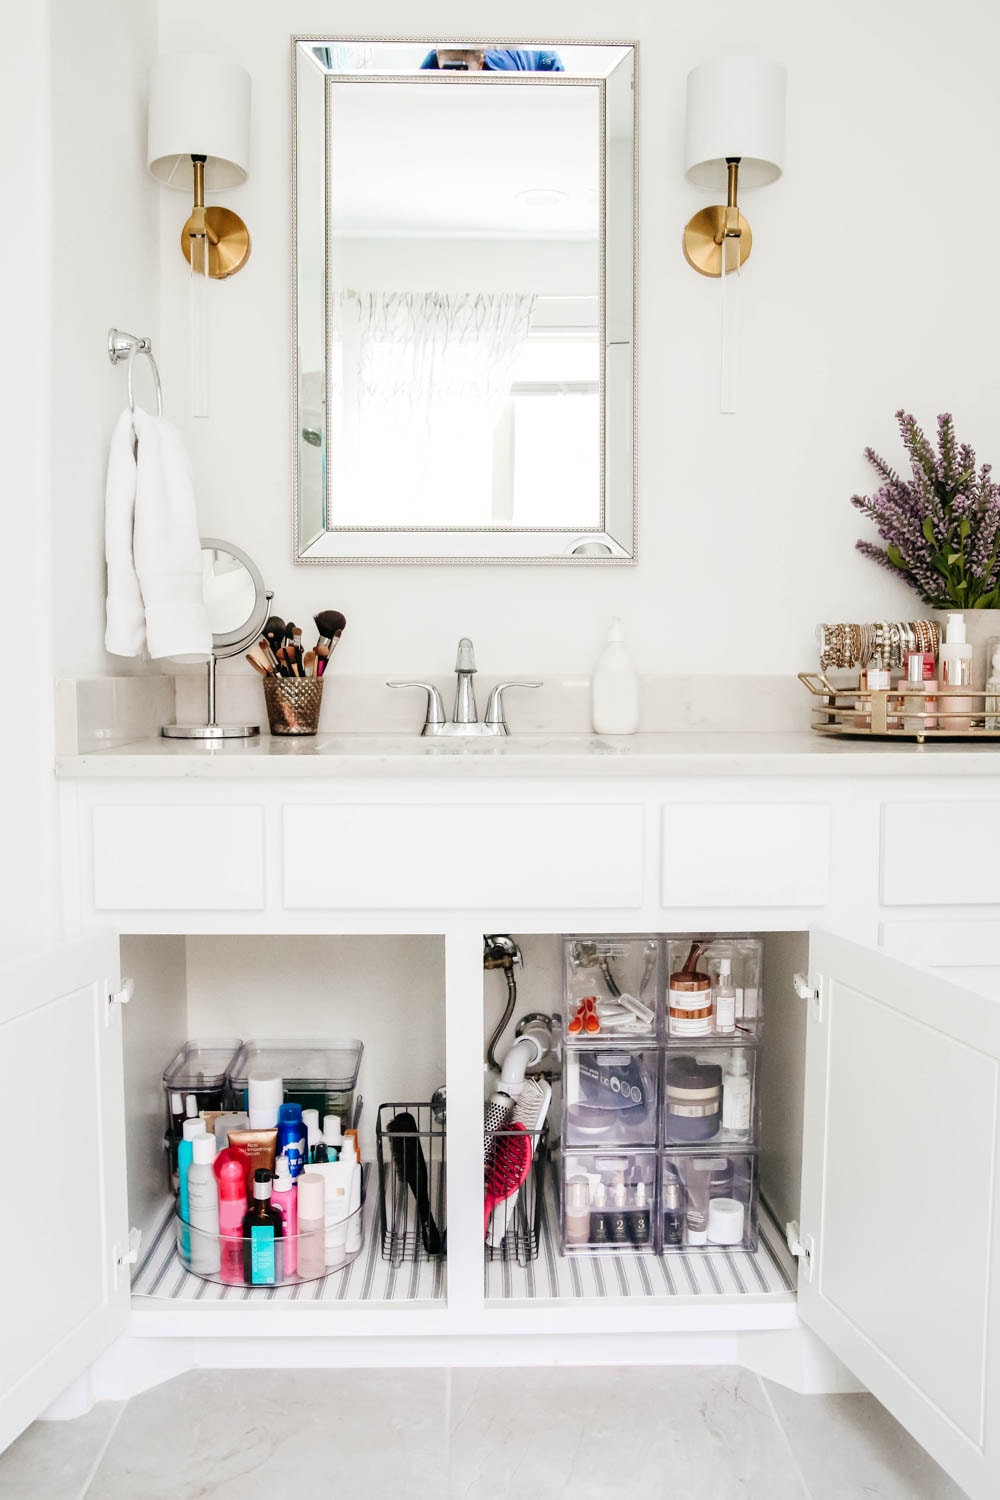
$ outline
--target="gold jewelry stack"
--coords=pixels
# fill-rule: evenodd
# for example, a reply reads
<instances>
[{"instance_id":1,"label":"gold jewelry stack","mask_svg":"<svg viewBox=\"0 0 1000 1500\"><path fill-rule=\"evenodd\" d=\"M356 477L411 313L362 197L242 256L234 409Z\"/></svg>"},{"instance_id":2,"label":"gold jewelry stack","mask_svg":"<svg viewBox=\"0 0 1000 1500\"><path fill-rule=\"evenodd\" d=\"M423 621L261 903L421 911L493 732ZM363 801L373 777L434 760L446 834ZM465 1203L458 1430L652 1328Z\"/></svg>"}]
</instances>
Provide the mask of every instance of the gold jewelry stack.
<instances>
[{"instance_id":1,"label":"gold jewelry stack","mask_svg":"<svg viewBox=\"0 0 1000 1500\"><path fill-rule=\"evenodd\" d=\"M911 651L938 654L941 634L937 621L917 620L906 622L837 623L818 625L817 636L822 670L864 668L878 656L886 669L905 671L906 657Z\"/></svg>"}]
</instances>

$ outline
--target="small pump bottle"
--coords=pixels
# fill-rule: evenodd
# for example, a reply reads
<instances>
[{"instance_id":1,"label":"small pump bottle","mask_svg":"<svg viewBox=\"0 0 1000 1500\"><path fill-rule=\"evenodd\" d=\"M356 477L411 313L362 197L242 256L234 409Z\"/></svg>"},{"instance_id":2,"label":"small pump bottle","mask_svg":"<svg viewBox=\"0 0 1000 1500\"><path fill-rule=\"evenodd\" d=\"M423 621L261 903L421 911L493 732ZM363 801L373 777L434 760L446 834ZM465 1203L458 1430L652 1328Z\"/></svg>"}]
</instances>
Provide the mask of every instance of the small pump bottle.
<instances>
[{"instance_id":1,"label":"small pump bottle","mask_svg":"<svg viewBox=\"0 0 1000 1500\"><path fill-rule=\"evenodd\" d=\"M961 732L969 730L972 725L971 715L976 699L960 694L961 687L970 687L973 647L966 642L965 621L960 611L948 614L945 637L939 653L943 681L940 690L942 708L946 705L951 712L938 714L939 729Z\"/></svg>"},{"instance_id":2,"label":"small pump bottle","mask_svg":"<svg viewBox=\"0 0 1000 1500\"><path fill-rule=\"evenodd\" d=\"M317 1279L326 1274L325 1241L325 1184L321 1175L308 1172L301 1175L297 1181L298 1206L298 1252L297 1259L298 1275L305 1279Z\"/></svg>"},{"instance_id":3,"label":"small pump bottle","mask_svg":"<svg viewBox=\"0 0 1000 1500\"><path fill-rule=\"evenodd\" d=\"M639 681L636 667L625 643L621 619L613 617L606 644L595 666L591 682L592 713L594 732L600 734L633 734L639 728Z\"/></svg>"},{"instance_id":4,"label":"small pump bottle","mask_svg":"<svg viewBox=\"0 0 1000 1500\"><path fill-rule=\"evenodd\" d=\"M752 1088L745 1052L740 1048L734 1048L731 1054L729 1064L723 1075L722 1122L723 1133L730 1138L744 1140L750 1137Z\"/></svg>"},{"instance_id":5,"label":"small pump bottle","mask_svg":"<svg viewBox=\"0 0 1000 1500\"><path fill-rule=\"evenodd\" d=\"M282 1155L276 1161L276 1174L272 1189L271 1200L282 1214L284 1233L284 1271L286 1275L294 1275L297 1269L297 1258L296 1254L298 1229L297 1200L297 1187L291 1171L291 1163L286 1155Z\"/></svg>"},{"instance_id":6,"label":"small pump bottle","mask_svg":"<svg viewBox=\"0 0 1000 1500\"><path fill-rule=\"evenodd\" d=\"M715 1014L714 1029L717 1034L731 1034L735 1032L736 1006L736 990L732 983L731 960L725 956L719 959L719 970L715 993Z\"/></svg>"},{"instance_id":7,"label":"small pump bottle","mask_svg":"<svg viewBox=\"0 0 1000 1500\"><path fill-rule=\"evenodd\" d=\"M243 1164L231 1153L225 1157L220 1157L213 1168L217 1180L219 1193L219 1229L221 1244L221 1272L223 1281L240 1284L243 1280L242 1247L243 1220L247 1210L246 1179Z\"/></svg>"}]
</instances>

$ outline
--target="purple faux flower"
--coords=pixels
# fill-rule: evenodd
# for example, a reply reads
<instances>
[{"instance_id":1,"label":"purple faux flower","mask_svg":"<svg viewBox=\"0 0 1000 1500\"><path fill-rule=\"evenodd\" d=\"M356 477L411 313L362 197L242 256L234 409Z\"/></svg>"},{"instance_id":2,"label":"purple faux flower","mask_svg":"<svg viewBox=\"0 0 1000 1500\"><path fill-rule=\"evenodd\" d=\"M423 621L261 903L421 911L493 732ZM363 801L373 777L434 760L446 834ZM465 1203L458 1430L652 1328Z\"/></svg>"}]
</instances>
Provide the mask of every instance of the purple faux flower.
<instances>
[{"instance_id":1,"label":"purple faux flower","mask_svg":"<svg viewBox=\"0 0 1000 1500\"><path fill-rule=\"evenodd\" d=\"M976 454L968 444L957 445L951 414L938 416L936 452L913 416L900 410L895 413L911 468L911 478L903 479L871 447L864 450L882 483L872 496L852 496L851 503L874 522L885 547L861 539L856 545L859 551L890 571L901 574L927 605L940 609L1000 608L1000 487L993 482L991 464L977 465Z\"/></svg>"}]
</instances>

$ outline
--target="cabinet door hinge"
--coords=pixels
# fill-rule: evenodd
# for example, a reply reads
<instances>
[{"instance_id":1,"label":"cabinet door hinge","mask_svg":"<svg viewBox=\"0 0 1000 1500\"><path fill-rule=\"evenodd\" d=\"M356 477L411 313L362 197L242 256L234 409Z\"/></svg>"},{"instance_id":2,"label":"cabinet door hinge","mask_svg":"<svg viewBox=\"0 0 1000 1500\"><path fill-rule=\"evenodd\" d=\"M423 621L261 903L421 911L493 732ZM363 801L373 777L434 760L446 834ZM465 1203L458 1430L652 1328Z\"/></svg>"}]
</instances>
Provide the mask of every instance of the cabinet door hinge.
<instances>
[{"instance_id":1,"label":"cabinet door hinge","mask_svg":"<svg viewBox=\"0 0 1000 1500\"><path fill-rule=\"evenodd\" d=\"M817 1021L823 1021L823 981L821 977L814 984L811 979L800 973L796 973L793 977L793 984L795 992L798 998L809 1002L812 1013Z\"/></svg>"},{"instance_id":2,"label":"cabinet door hinge","mask_svg":"<svg viewBox=\"0 0 1000 1500\"><path fill-rule=\"evenodd\" d=\"M141 1244L142 1234L138 1228L130 1227L128 1239L125 1245L115 1244L112 1253L112 1271L114 1287L118 1288L124 1267L137 1263Z\"/></svg>"},{"instance_id":3,"label":"cabinet door hinge","mask_svg":"<svg viewBox=\"0 0 1000 1500\"><path fill-rule=\"evenodd\" d=\"M134 996L134 980L130 977L122 977L121 987L116 989L109 981L106 988L107 1005L105 1015L105 1024L109 1025L118 1008L128 1004Z\"/></svg>"},{"instance_id":4,"label":"cabinet door hinge","mask_svg":"<svg viewBox=\"0 0 1000 1500\"><path fill-rule=\"evenodd\" d=\"M786 1240L790 1251L800 1262L807 1281L812 1280L815 1257L815 1245L813 1237L808 1234L802 1236L798 1221L792 1221L786 1225Z\"/></svg>"}]
</instances>

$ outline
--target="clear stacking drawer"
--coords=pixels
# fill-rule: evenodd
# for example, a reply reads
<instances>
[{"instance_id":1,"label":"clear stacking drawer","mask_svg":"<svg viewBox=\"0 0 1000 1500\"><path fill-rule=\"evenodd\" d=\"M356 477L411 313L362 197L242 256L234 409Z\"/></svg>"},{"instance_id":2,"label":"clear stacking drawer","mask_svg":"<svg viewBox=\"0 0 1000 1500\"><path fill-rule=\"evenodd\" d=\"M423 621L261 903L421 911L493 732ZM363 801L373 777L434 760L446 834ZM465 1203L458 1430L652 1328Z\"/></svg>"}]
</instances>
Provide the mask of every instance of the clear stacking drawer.
<instances>
[{"instance_id":1,"label":"clear stacking drawer","mask_svg":"<svg viewBox=\"0 0 1000 1500\"><path fill-rule=\"evenodd\" d=\"M563 940L563 1033L568 1042L583 1041L594 1045L656 1040L661 941L656 936L620 937L594 936L570 936Z\"/></svg>"},{"instance_id":2,"label":"clear stacking drawer","mask_svg":"<svg viewBox=\"0 0 1000 1500\"><path fill-rule=\"evenodd\" d=\"M723 1041L728 1037L755 1039L762 1030L762 942L758 937L689 935L668 938L666 943L665 1010L665 1029L668 1042L700 1042L707 1038Z\"/></svg>"},{"instance_id":3,"label":"clear stacking drawer","mask_svg":"<svg viewBox=\"0 0 1000 1500\"><path fill-rule=\"evenodd\" d=\"M756 1152L704 1151L663 1153L661 1161L660 1228L663 1252L701 1250L756 1250L758 1235L758 1184Z\"/></svg>"},{"instance_id":4,"label":"clear stacking drawer","mask_svg":"<svg viewBox=\"0 0 1000 1500\"><path fill-rule=\"evenodd\" d=\"M758 1048L752 1045L683 1047L678 1042L667 1049L664 1064L662 1124L662 1140L665 1145L701 1145L711 1142L754 1144L758 1137L758 1111L757 1088Z\"/></svg>"},{"instance_id":5,"label":"clear stacking drawer","mask_svg":"<svg viewBox=\"0 0 1000 1500\"><path fill-rule=\"evenodd\" d=\"M567 1253L593 1253L627 1251L654 1252L657 1246L655 1203L658 1159L653 1152L568 1152L563 1156L560 1206L563 1250Z\"/></svg>"},{"instance_id":6,"label":"clear stacking drawer","mask_svg":"<svg viewBox=\"0 0 1000 1500\"><path fill-rule=\"evenodd\" d=\"M656 1049L566 1046L563 1068L564 1118L564 1142L567 1147L598 1150L614 1147L652 1147L656 1145L659 1054Z\"/></svg>"}]
</instances>

